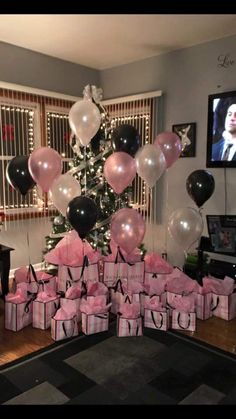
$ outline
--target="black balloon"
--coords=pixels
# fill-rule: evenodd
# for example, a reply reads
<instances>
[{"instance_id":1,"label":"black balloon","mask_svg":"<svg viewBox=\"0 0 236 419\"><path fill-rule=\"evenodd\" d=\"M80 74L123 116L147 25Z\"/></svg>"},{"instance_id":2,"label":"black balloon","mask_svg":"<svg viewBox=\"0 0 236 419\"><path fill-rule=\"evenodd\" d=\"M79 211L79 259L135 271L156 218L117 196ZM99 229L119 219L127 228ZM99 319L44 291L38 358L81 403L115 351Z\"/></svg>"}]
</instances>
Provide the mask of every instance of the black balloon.
<instances>
[{"instance_id":1,"label":"black balloon","mask_svg":"<svg viewBox=\"0 0 236 419\"><path fill-rule=\"evenodd\" d=\"M97 219L98 211L97 207L94 201L90 198L84 196L80 196L74 198L69 202L67 210L67 217L69 221L72 226L78 233L81 239L84 239L89 231L90 231L95 224Z\"/></svg>"},{"instance_id":2,"label":"black balloon","mask_svg":"<svg viewBox=\"0 0 236 419\"><path fill-rule=\"evenodd\" d=\"M18 191L23 195L27 195L25 194L36 185L35 181L33 179L30 174L28 167L28 164L29 156L15 156L8 164L6 170L6 176L9 183L12 187Z\"/></svg>"},{"instance_id":3,"label":"black balloon","mask_svg":"<svg viewBox=\"0 0 236 419\"><path fill-rule=\"evenodd\" d=\"M127 124L123 124L114 129L111 138L113 150L116 152L121 151L125 152L131 155L132 156L134 156L138 150L141 144L141 141L140 136L136 129L136 128L131 125Z\"/></svg>"},{"instance_id":4,"label":"black balloon","mask_svg":"<svg viewBox=\"0 0 236 419\"><path fill-rule=\"evenodd\" d=\"M213 175L208 171L206 170L196 170L189 175L187 179L186 184L187 191L190 197L191 197L198 207L201 207L212 195L214 191L215 187L215 183Z\"/></svg>"}]
</instances>

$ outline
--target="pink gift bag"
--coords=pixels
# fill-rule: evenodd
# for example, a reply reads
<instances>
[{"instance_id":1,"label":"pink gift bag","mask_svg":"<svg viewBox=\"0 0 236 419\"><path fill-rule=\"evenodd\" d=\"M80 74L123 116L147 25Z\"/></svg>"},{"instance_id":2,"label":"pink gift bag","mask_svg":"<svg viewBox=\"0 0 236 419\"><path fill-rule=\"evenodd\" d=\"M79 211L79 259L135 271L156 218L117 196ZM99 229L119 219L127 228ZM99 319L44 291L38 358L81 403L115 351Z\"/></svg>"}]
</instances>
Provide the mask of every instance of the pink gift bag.
<instances>
[{"instance_id":1,"label":"pink gift bag","mask_svg":"<svg viewBox=\"0 0 236 419\"><path fill-rule=\"evenodd\" d=\"M57 341L67 339L76 336L78 336L79 332L78 331L78 325L77 320L75 315L73 318L69 319L64 319L57 320L53 317L51 320L51 336L53 340Z\"/></svg>"},{"instance_id":2,"label":"pink gift bag","mask_svg":"<svg viewBox=\"0 0 236 419\"><path fill-rule=\"evenodd\" d=\"M32 325L34 328L38 328L44 330L48 329L50 327L51 323L51 319L54 315L59 307L60 303L60 299L59 298L55 298L47 301L38 301L37 299L33 301L33 320Z\"/></svg>"},{"instance_id":3,"label":"pink gift bag","mask_svg":"<svg viewBox=\"0 0 236 419\"><path fill-rule=\"evenodd\" d=\"M194 312L186 313L188 312L182 312L175 310L173 310L172 315L172 321L171 325L172 329L181 330L191 331L195 331L196 329L196 313Z\"/></svg>"},{"instance_id":4,"label":"pink gift bag","mask_svg":"<svg viewBox=\"0 0 236 419\"><path fill-rule=\"evenodd\" d=\"M223 319L228 321L233 319L236 318L236 293L233 293L229 295L219 295L212 293L212 301L211 308L213 316L215 316Z\"/></svg>"},{"instance_id":5,"label":"pink gift bag","mask_svg":"<svg viewBox=\"0 0 236 419\"><path fill-rule=\"evenodd\" d=\"M145 309L144 314L144 327L151 328L159 330L167 331L169 328L169 310L165 311L158 311L147 309Z\"/></svg>"},{"instance_id":6,"label":"pink gift bag","mask_svg":"<svg viewBox=\"0 0 236 419\"><path fill-rule=\"evenodd\" d=\"M89 335L101 332L106 331L108 330L109 322L109 314L107 311L106 313L102 313L92 314L82 313L82 332L87 335Z\"/></svg>"},{"instance_id":7,"label":"pink gift bag","mask_svg":"<svg viewBox=\"0 0 236 419\"><path fill-rule=\"evenodd\" d=\"M32 309L33 305L32 300L27 300L29 301L19 303L15 303L10 301L5 301L5 328L12 331L18 331L31 324L32 322Z\"/></svg>"},{"instance_id":8,"label":"pink gift bag","mask_svg":"<svg viewBox=\"0 0 236 419\"><path fill-rule=\"evenodd\" d=\"M117 318L117 336L120 337L143 336L142 325L142 320L141 316L138 317L133 319L131 318L124 318L118 315Z\"/></svg>"},{"instance_id":9,"label":"pink gift bag","mask_svg":"<svg viewBox=\"0 0 236 419\"><path fill-rule=\"evenodd\" d=\"M108 261L104 261L103 280L107 287L110 287L114 285L118 279L127 279L128 273L128 264L123 262L116 262L118 263Z\"/></svg>"},{"instance_id":10,"label":"pink gift bag","mask_svg":"<svg viewBox=\"0 0 236 419\"><path fill-rule=\"evenodd\" d=\"M134 280L143 283L144 281L144 262L142 261L138 262L137 262L131 265L128 264L128 280Z\"/></svg>"}]
</instances>

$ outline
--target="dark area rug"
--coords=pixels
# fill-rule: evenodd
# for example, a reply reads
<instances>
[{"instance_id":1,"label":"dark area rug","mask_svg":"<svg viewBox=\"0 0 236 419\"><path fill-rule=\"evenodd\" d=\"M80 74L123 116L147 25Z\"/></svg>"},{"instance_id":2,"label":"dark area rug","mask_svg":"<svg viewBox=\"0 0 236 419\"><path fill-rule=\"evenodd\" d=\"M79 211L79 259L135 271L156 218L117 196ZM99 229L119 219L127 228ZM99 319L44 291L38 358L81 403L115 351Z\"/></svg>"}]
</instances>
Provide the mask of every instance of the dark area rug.
<instances>
[{"instance_id":1,"label":"dark area rug","mask_svg":"<svg viewBox=\"0 0 236 419\"><path fill-rule=\"evenodd\" d=\"M56 346L24 361L1 370L0 375L0 403L9 405L32 404L37 405L41 404L118 405L174 405L179 404L198 405L236 404L236 359L232 356L227 356L222 352L198 344L175 333L145 329L143 337L116 338L114 323L108 332L87 336L82 335L70 341Z\"/></svg>"}]
</instances>

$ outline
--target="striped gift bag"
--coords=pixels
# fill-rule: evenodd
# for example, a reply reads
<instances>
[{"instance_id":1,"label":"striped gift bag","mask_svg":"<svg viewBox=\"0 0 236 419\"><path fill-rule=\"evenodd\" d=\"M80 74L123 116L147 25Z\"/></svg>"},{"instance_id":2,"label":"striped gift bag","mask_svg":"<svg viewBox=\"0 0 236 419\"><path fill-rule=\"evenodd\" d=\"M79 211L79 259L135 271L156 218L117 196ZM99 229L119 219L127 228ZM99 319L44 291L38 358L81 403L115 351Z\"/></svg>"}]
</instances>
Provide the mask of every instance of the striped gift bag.
<instances>
[{"instance_id":1,"label":"striped gift bag","mask_svg":"<svg viewBox=\"0 0 236 419\"><path fill-rule=\"evenodd\" d=\"M83 313L82 311L82 332L87 335L89 335L101 332L106 331L108 330L109 322L109 314L108 312L104 313L92 314Z\"/></svg>"},{"instance_id":2,"label":"striped gift bag","mask_svg":"<svg viewBox=\"0 0 236 419\"><path fill-rule=\"evenodd\" d=\"M48 301L37 301L37 299L33 301L33 320L32 325L34 328L38 328L44 330L48 329L50 327L51 323L51 319L54 315L59 307L60 303L60 301L59 297Z\"/></svg>"},{"instance_id":3,"label":"striped gift bag","mask_svg":"<svg viewBox=\"0 0 236 419\"><path fill-rule=\"evenodd\" d=\"M118 315L117 318L117 336L120 337L143 336L142 325L142 320L141 316L133 319L129 318L124 318Z\"/></svg>"},{"instance_id":4,"label":"striped gift bag","mask_svg":"<svg viewBox=\"0 0 236 419\"><path fill-rule=\"evenodd\" d=\"M31 324L32 322L32 312L33 303L32 299L28 300L28 301L20 303L16 303L8 301L5 302L5 328L12 331L18 331Z\"/></svg>"},{"instance_id":5,"label":"striped gift bag","mask_svg":"<svg viewBox=\"0 0 236 419\"><path fill-rule=\"evenodd\" d=\"M194 312L187 313L185 312L180 312L176 310L173 310L172 315L172 321L171 325L172 329L181 330L191 331L195 331L196 329L196 313Z\"/></svg>"},{"instance_id":6,"label":"striped gift bag","mask_svg":"<svg viewBox=\"0 0 236 419\"><path fill-rule=\"evenodd\" d=\"M145 309L144 316L144 327L156 329L165 331L169 329L169 311L158 311L147 309Z\"/></svg>"},{"instance_id":7,"label":"striped gift bag","mask_svg":"<svg viewBox=\"0 0 236 419\"><path fill-rule=\"evenodd\" d=\"M58 320L54 319L54 316L51 320L51 336L53 340L57 341L67 339L76 336L78 336L79 332L78 331L78 325L77 320L75 315L72 319L62 319Z\"/></svg>"}]
</instances>

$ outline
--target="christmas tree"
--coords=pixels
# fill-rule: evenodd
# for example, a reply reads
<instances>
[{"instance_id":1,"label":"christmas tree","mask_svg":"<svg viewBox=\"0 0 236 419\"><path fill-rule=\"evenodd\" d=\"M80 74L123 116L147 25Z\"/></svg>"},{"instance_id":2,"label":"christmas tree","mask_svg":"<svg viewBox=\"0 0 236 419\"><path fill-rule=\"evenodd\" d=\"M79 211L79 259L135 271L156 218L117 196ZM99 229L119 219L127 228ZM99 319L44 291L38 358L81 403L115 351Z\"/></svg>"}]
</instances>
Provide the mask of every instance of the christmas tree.
<instances>
[{"instance_id":1,"label":"christmas tree","mask_svg":"<svg viewBox=\"0 0 236 419\"><path fill-rule=\"evenodd\" d=\"M117 195L106 181L103 175L103 167L106 160L113 152L111 144L111 132L114 127L105 108L101 103L102 95L102 90L90 85L85 87L83 95L91 98L98 108L101 114L101 124L100 128L88 146L82 147L74 135L71 135L70 144L76 156L69 164L70 168L69 173L73 175L80 183L82 192L81 194L91 198L95 201L99 213L97 222L86 238L94 249L99 249L102 254L106 256L109 252L110 232L110 222L112 214L121 208L126 207L131 207L130 204L132 196L132 186L127 187L122 194ZM71 227L65 217L60 213L51 219L52 223L52 233L46 237L46 247L43 253L46 253L53 248Z\"/></svg>"}]
</instances>

